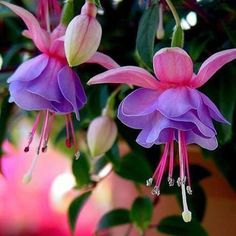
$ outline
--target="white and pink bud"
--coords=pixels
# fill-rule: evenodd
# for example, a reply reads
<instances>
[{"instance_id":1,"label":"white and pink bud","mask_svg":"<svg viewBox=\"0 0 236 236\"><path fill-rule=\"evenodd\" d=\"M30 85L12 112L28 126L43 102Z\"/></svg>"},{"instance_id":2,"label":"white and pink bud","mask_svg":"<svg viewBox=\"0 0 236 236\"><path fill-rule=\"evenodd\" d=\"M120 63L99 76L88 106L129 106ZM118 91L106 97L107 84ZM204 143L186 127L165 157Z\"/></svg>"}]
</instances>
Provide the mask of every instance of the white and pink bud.
<instances>
[{"instance_id":1,"label":"white and pink bud","mask_svg":"<svg viewBox=\"0 0 236 236\"><path fill-rule=\"evenodd\" d=\"M86 2L81 10L81 14L73 18L69 24L66 31L65 36L65 52L67 60L70 66L76 66L81 64L85 62L92 57L97 50L100 44L102 33L102 29L100 23L96 20L97 9L96 5L90 2Z\"/></svg>"},{"instance_id":2,"label":"white and pink bud","mask_svg":"<svg viewBox=\"0 0 236 236\"><path fill-rule=\"evenodd\" d=\"M117 136L117 128L116 124L112 118L106 115L104 115L94 119L90 124L88 129L87 136L87 140L89 149L92 157L95 157L103 155L106 152L111 148L115 141Z\"/></svg>"}]
</instances>

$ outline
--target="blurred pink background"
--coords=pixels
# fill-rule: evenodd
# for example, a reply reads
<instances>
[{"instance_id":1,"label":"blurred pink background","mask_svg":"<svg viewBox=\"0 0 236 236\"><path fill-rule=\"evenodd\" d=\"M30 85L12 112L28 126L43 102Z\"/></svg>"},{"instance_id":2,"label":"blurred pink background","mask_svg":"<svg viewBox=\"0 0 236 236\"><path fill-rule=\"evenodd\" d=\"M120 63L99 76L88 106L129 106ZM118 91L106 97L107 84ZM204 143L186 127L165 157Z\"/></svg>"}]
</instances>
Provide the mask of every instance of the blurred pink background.
<instances>
[{"instance_id":1,"label":"blurred pink background","mask_svg":"<svg viewBox=\"0 0 236 236\"><path fill-rule=\"evenodd\" d=\"M26 185L22 183L22 177L30 165L33 154L34 152L24 153L21 148L16 149L13 145L6 141L4 145L5 154L2 163L2 167L5 177L0 176L0 236L67 236L71 235L67 221L67 211L69 203L80 193L72 189L75 183L70 170L71 164L71 160L60 152L54 150L51 145L46 154L41 156L30 184ZM236 210L235 193L227 183L224 178L217 170L212 161L203 160L199 150L194 148L190 148L190 162L205 166L213 173L213 176L204 180L202 184L208 196L208 204L203 224L208 231L210 235L218 236L227 235L236 235L236 231L234 225L234 220L236 217ZM131 182L123 180L114 174L111 174L98 186L85 206L78 219L75 236L90 236L94 235L95 228L99 219L103 214L111 209L118 207L125 208L130 208L134 199L138 194L135 188ZM158 223L163 217L175 214L179 215L181 211L174 196L161 196L153 218L153 223ZM130 226L117 227L101 235L123 236ZM159 233L157 234L155 230L151 230L146 233L147 236L158 235L165 235ZM149 188L144 187L142 190L144 194L151 196ZM135 236L140 234L133 228L130 235Z\"/></svg>"}]
</instances>

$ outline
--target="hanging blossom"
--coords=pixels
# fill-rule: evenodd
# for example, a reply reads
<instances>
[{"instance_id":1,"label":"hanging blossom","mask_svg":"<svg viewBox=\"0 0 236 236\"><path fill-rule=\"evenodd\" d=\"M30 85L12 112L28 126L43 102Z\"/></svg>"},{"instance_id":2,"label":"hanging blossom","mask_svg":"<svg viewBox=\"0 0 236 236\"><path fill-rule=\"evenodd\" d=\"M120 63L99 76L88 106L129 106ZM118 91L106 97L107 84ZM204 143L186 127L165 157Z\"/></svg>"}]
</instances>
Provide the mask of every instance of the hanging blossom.
<instances>
[{"instance_id":1,"label":"hanging blossom","mask_svg":"<svg viewBox=\"0 0 236 236\"><path fill-rule=\"evenodd\" d=\"M121 102L118 111L118 117L126 126L136 129L141 129L141 131L136 139L137 143L146 148L149 148L155 144L164 144L164 150L159 163L152 177L146 181L150 187L155 179L155 186L152 193L159 196L161 183L164 172L168 164L168 182L170 186L174 185L173 173L174 159L174 141L178 142L179 150L179 166L180 172L177 181L178 186L181 187L183 206L183 211L182 215L185 222L191 221L191 213L187 207L186 192L192 194L187 151L187 144L197 144L206 149L213 150L217 147L216 131L213 124L213 120L223 123L228 123L211 100L205 95L197 90L211 78L213 74L225 64L236 58L236 49L231 49L219 52L213 55L202 64L197 75L193 74L193 64L191 59L185 51L179 48L163 48L154 55L153 62L154 71L157 79L144 69L132 66L128 66L110 70L94 77L87 84L116 83L124 83L130 85L135 85L141 87L130 94Z\"/></svg>"},{"instance_id":2,"label":"hanging blossom","mask_svg":"<svg viewBox=\"0 0 236 236\"><path fill-rule=\"evenodd\" d=\"M46 29L42 28L36 18L28 11L18 6L2 1L0 3L8 7L23 20L27 27L23 34L32 40L41 54L21 64L12 76L8 79L10 95L9 102L15 102L21 109L28 110L35 110L39 111L34 122L32 130L29 135L28 144L23 151L28 152L40 122L43 119L39 143L37 148L35 157L33 159L32 165L27 173L24 177L24 182L29 182L32 177L32 172L38 159L40 153L46 151L49 138L55 117L55 115L64 115L66 127L66 145L69 149L73 145L75 149L75 156L79 158L79 154L75 132L72 121L72 113L75 113L78 121L79 119L79 110L86 104L87 100L83 87L78 76L69 66L66 59L64 47L64 37L66 29L64 25L60 24L51 32L51 26L49 20L48 14L45 15ZM111 58L104 54L95 51L93 56L85 62L90 63L97 63L108 69L114 68L119 66ZM42 0L41 3L46 3ZM52 0L51 3L56 2Z\"/></svg>"}]
</instances>

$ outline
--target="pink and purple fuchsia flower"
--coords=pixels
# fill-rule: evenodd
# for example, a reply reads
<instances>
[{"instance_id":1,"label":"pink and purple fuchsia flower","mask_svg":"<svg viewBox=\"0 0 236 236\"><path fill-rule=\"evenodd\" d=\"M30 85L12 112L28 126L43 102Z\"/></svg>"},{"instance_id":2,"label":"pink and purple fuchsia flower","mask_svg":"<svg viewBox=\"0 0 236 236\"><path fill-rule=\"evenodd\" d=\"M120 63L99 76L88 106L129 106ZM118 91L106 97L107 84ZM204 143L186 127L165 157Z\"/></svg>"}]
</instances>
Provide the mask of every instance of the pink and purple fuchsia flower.
<instances>
[{"instance_id":1,"label":"pink and purple fuchsia flower","mask_svg":"<svg viewBox=\"0 0 236 236\"><path fill-rule=\"evenodd\" d=\"M75 155L79 155L75 133L72 121L72 113L76 113L76 117L79 121L79 110L83 108L87 100L83 87L78 76L69 66L66 59L64 47L64 37L66 29L65 25L59 24L51 33L50 19L46 13L45 25L47 29L46 31L31 13L20 7L6 2L1 1L0 3L8 7L24 21L28 29L24 31L24 35L32 40L41 54L21 64L12 76L8 79L10 95L10 102L14 102L21 108L25 110L35 110L39 111L32 129L30 133L28 142L24 152L28 152L42 117L43 121L40 138L35 158L33 160L32 165L25 177L26 182L30 181L35 164L39 156L40 152L45 152L47 149L48 140L51 132L55 115L64 115L66 127L66 146L70 148L73 144L75 149ZM102 53L96 52L86 63L97 63L109 69L114 68L118 66L112 59ZM40 1L43 3L46 1ZM56 3L54 0L52 3Z\"/></svg>"},{"instance_id":2,"label":"pink and purple fuchsia flower","mask_svg":"<svg viewBox=\"0 0 236 236\"><path fill-rule=\"evenodd\" d=\"M174 141L178 142L179 150L179 167L180 172L177 181L178 186L181 187L183 206L183 211L182 215L185 222L191 221L191 213L187 207L186 192L192 194L187 151L187 144L197 144L206 149L213 150L217 147L216 131L213 124L213 120L223 123L228 123L211 100L205 95L197 90L211 78L213 74L225 64L236 58L236 49L231 49L219 52L213 55L202 64L197 75L193 73L193 64L191 59L185 51L179 48L163 48L154 55L153 61L154 71L157 79L144 69L132 66L128 66L110 70L94 77L87 84L116 83L124 83L130 85L135 85L140 87L127 96L121 103L118 110L118 118L126 125L132 128L141 130L136 140L143 147L149 148L155 144L164 144L164 150L160 162L151 178L147 180L147 185L150 187L155 179L155 186L152 193L156 195L160 195L160 187L163 175L168 165L168 182L170 186L174 185L173 173L174 159Z\"/></svg>"}]
</instances>

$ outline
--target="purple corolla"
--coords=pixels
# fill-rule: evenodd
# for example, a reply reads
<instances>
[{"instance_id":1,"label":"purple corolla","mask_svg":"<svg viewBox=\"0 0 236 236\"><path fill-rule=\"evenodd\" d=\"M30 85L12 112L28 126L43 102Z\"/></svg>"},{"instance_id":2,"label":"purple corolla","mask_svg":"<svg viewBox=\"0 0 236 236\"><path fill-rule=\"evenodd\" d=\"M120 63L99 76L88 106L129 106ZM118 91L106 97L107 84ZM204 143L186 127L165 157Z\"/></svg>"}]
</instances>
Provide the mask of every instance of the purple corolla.
<instances>
[{"instance_id":1,"label":"purple corolla","mask_svg":"<svg viewBox=\"0 0 236 236\"><path fill-rule=\"evenodd\" d=\"M187 222L191 220L191 213L188 209L186 198L186 189L188 194L192 194L188 162L187 149L188 144L197 144L206 149L213 150L217 147L216 131L213 124L213 120L223 123L228 123L211 100L205 95L197 90L211 78L213 74L225 64L236 58L236 49L224 50L213 55L202 64L197 75L194 74L192 61L188 54L180 48L163 48L154 55L153 61L154 71L157 79L144 69L132 66L128 66L110 70L94 77L87 84L114 83L124 83L130 85L135 85L140 87L127 96L121 103L118 110L118 118L126 125L132 128L141 130L136 140L143 147L149 148L155 144L164 144L165 146L160 162L155 171L153 177L147 180L147 186L152 185L154 178L156 182L152 194L160 195L160 186L163 175L168 163L168 181L170 186L174 185L173 173L174 159L174 141L178 142L179 146L179 159L180 173L177 182L178 186L181 187L184 210L182 214L184 221Z\"/></svg>"},{"instance_id":2,"label":"purple corolla","mask_svg":"<svg viewBox=\"0 0 236 236\"><path fill-rule=\"evenodd\" d=\"M0 3L8 7L22 19L26 25L28 29L24 31L24 35L32 40L41 54L21 64L12 76L8 79L10 95L10 102L14 102L21 108L25 110L35 110L39 111L29 137L28 143L24 150L28 153L30 145L33 140L36 130L39 125L41 118L44 117L41 132L40 139L35 158L29 171L25 177L26 183L31 179L32 171L41 151L45 153L48 141L55 115L65 115L66 131L67 135L66 140L67 147L75 146L75 154L79 154L77 144L75 133L73 126L71 113L75 113L79 121L79 111L86 103L87 99L82 85L78 76L69 66L66 59L64 47L64 37L66 29L64 25L60 24L50 33L50 22L47 22L47 31L42 28L37 20L31 13L20 7L6 2L1 1ZM85 62L90 63L97 63L109 69L114 68L119 66L111 58L104 54L96 52Z\"/></svg>"}]
</instances>

